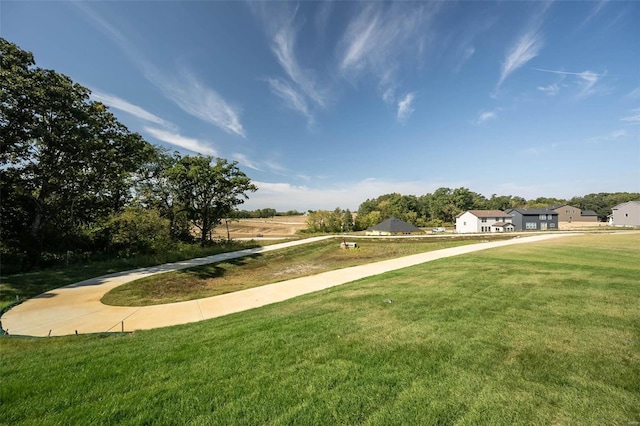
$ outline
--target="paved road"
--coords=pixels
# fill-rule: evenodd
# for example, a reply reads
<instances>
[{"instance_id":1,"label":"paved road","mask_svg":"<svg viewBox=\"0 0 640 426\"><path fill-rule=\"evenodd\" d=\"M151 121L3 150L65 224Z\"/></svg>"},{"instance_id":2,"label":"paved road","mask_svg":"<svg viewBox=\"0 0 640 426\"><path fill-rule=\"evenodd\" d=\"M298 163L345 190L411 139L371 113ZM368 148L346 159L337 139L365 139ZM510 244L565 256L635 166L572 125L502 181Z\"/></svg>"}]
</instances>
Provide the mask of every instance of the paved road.
<instances>
[{"instance_id":1,"label":"paved road","mask_svg":"<svg viewBox=\"0 0 640 426\"><path fill-rule=\"evenodd\" d=\"M104 305L100 301L103 295L112 289L125 283L151 275L270 251L333 237L317 237L180 262L118 273L95 278L53 290L26 301L5 313L2 318L2 326L10 335L55 336L82 333L113 332L146 329L189 323L217 317L262 306L360 279L442 258L503 246L533 242L563 237L571 234L552 233L527 237L519 237L508 240L475 244L429 252L332 271L203 299L144 307L121 307Z\"/></svg>"}]
</instances>

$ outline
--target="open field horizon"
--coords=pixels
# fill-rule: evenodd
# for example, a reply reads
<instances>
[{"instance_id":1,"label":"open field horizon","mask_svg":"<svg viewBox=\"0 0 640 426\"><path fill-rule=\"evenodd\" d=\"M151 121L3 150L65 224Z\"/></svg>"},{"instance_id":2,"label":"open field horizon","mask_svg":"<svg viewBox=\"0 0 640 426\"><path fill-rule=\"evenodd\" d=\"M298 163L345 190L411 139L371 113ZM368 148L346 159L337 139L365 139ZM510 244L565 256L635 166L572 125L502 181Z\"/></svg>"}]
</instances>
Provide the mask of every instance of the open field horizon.
<instances>
[{"instance_id":1,"label":"open field horizon","mask_svg":"<svg viewBox=\"0 0 640 426\"><path fill-rule=\"evenodd\" d=\"M262 237L267 238L289 238L299 236L299 232L305 230L307 227L306 221L308 216L302 215L294 216L278 216L270 218L240 219L228 221L229 233L231 239L244 239L253 238L258 239ZM604 222L586 222L574 221L572 222L559 222L559 230L563 231L570 230L598 230L613 229ZM214 228L213 236L221 239L227 239L227 226L224 222ZM455 232L455 226L450 225L446 227L448 232ZM431 227L424 227L425 232L429 231Z\"/></svg>"}]
</instances>

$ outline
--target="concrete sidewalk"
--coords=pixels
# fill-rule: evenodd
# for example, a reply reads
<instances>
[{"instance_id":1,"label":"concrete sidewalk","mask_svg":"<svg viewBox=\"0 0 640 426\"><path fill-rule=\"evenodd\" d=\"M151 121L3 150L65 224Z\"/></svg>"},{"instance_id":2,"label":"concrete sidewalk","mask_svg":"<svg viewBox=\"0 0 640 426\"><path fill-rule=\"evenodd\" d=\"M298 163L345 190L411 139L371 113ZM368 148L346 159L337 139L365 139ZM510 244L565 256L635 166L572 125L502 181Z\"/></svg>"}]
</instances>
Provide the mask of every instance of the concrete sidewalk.
<instances>
[{"instance_id":1,"label":"concrete sidewalk","mask_svg":"<svg viewBox=\"0 0 640 426\"><path fill-rule=\"evenodd\" d=\"M321 240L332 236L319 237L228 253L197 259L119 273L95 278L50 291L27 301L6 312L2 318L2 326L10 335L56 336L80 333L114 332L156 328L199 321L251 309L382 273L411 266L438 259L496 247L540 241L566 236L570 234L553 233L493 242L481 243L429 252L332 271L203 299L160 305L140 307L121 307L104 305L100 301L103 295L112 289L125 283L151 275L270 251Z\"/></svg>"}]
</instances>

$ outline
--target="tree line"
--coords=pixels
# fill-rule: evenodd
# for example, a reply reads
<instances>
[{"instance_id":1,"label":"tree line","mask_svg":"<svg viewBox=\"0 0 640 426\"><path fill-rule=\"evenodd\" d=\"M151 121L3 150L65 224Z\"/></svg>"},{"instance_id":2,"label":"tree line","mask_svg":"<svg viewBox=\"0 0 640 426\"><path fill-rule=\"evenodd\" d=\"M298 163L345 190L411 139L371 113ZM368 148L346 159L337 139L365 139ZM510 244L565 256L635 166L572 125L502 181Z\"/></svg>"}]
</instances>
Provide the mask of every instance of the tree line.
<instances>
[{"instance_id":1,"label":"tree line","mask_svg":"<svg viewBox=\"0 0 640 426\"><path fill-rule=\"evenodd\" d=\"M493 194L488 198L463 187L454 189L444 187L421 196L409 195L402 195L398 193L385 194L373 199L368 199L361 203L354 218L350 211L337 208L333 211L319 211L309 212L307 222L307 230L311 232L339 232L351 230L364 230L393 216L419 227L432 227L455 223L456 215L468 210L505 210L513 208L542 208L566 204L585 210L591 210L596 212L600 221L604 221L611 212L611 208L623 202L640 199L640 193L619 192L615 193L596 193L564 199L543 197L529 200L519 196Z\"/></svg>"},{"instance_id":2,"label":"tree line","mask_svg":"<svg viewBox=\"0 0 640 426\"><path fill-rule=\"evenodd\" d=\"M244 210L238 210L231 212L230 217L232 219L264 218L270 218L278 216L297 216L303 214L295 210L290 210L282 212L278 212L276 209L270 208L264 208L262 209L257 209L252 211Z\"/></svg>"},{"instance_id":3,"label":"tree line","mask_svg":"<svg viewBox=\"0 0 640 426\"><path fill-rule=\"evenodd\" d=\"M0 231L1 235L0 250L4 272L31 268L73 253L109 253L126 256L163 250L181 241L192 242L196 234L202 246L210 242L212 229L257 189L233 161L199 155L193 156L170 153L145 141L139 134L129 131L102 103L90 100L90 91L64 75L52 70L36 67L33 55L0 37Z\"/></svg>"}]
</instances>

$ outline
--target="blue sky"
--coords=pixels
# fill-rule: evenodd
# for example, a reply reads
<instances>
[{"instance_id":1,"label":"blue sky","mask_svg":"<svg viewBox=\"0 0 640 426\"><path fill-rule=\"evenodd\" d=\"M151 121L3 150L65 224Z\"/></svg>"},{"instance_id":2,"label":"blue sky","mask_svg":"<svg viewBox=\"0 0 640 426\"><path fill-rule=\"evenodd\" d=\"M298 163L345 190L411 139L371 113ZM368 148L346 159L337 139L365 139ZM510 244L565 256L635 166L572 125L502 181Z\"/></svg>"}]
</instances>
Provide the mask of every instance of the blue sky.
<instances>
[{"instance_id":1,"label":"blue sky","mask_svg":"<svg viewBox=\"0 0 640 426\"><path fill-rule=\"evenodd\" d=\"M310 209L357 208L363 200L392 192L421 195L443 186L467 188L485 195L547 196L565 198L595 192L640 191L640 2L608 1L586 2L301 2L126 2L0 1L0 36L34 53L37 65L63 73L90 89L131 130L141 133L148 141L185 154L202 153L239 161L241 169L260 187L243 208Z\"/></svg>"}]
</instances>

